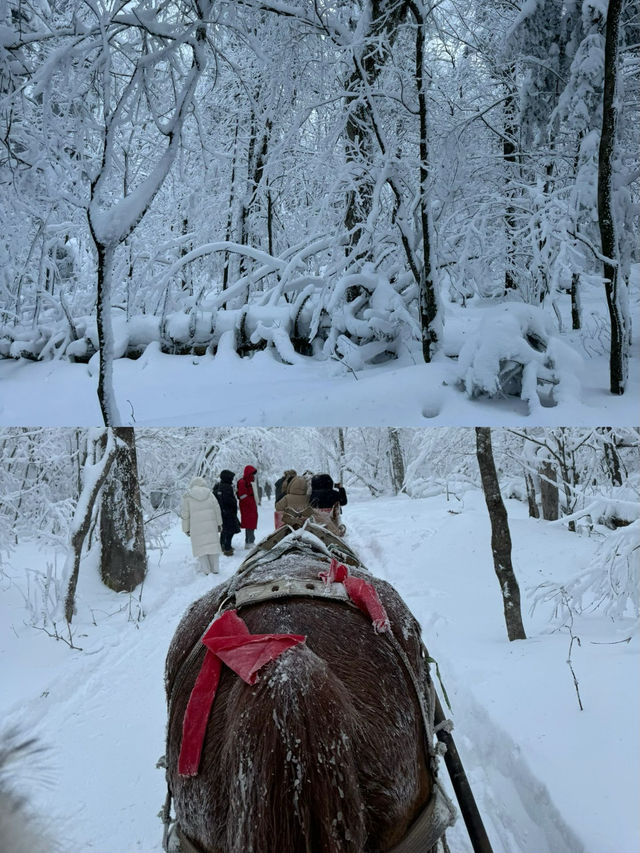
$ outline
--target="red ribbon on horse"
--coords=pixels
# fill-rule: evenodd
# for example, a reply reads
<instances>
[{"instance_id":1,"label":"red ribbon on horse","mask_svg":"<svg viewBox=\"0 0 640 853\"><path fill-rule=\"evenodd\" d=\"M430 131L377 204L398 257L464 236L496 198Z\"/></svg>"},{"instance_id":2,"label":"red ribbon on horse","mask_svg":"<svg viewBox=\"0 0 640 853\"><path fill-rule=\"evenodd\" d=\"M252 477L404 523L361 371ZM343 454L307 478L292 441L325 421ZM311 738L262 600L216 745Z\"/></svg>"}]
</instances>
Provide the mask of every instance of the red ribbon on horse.
<instances>
[{"instance_id":1,"label":"red ribbon on horse","mask_svg":"<svg viewBox=\"0 0 640 853\"><path fill-rule=\"evenodd\" d=\"M183 721L183 733L177 772L185 776L197 775L207 724L219 682L223 662L248 684L255 683L258 671L267 663L275 659L289 648L305 641L306 636L290 634L251 634L247 626L234 610L228 610L214 621L202 638L202 642L207 648L205 658L189 698Z\"/></svg>"}]
</instances>

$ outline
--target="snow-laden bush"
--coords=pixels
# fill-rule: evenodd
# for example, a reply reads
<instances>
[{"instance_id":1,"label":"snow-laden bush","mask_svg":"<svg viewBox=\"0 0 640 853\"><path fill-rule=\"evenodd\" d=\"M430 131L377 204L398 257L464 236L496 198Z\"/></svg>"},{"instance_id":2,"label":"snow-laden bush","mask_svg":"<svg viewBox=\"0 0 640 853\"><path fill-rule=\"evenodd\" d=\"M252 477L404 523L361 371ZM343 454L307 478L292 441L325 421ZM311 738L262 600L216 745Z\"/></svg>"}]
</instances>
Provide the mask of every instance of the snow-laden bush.
<instances>
[{"instance_id":1,"label":"snow-laden bush","mask_svg":"<svg viewBox=\"0 0 640 853\"><path fill-rule=\"evenodd\" d=\"M553 406L560 402L575 399L579 387L576 375L582 364L580 356L557 336L552 321L542 308L518 303L509 303L489 308L475 331L464 344L459 354L458 381L469 397L488 396L516 396L527 402L531 413L541 406Z\"/></svg>"},{"instance_id":2,"label":"snow-laden bush","mask_svg":"<svg viewBox=\"0 0 640 853\"><path fill-rule=\"evenodd\" d=\"M542 602L554 604L554 616L564 620L570 612L581 613L587 611L601 610L612 619L640 615L640 519L607 535L598 548L588 566L562 585L544 584L539 587L533 599L533 607Z\"/></svg>"},{"instance_id":3,"label":"snow-laden bush","mask_svg":"<svg viewBox=\"0 0 640 853\"><path fill-rule=\"evenodd\" d=\"M331 323L323 349L326 356L337 356L352 370L361 370L367 365L397 357L409 341L421 339L416 313L407 306L413 297L410 287L407 294L399 292L408 284L409 279L392 282L387 274L376 269L373 264L365 264L360 272L343 275L331 290L317 302L311 334L317 333L320 315L324 313L330 317ZM355 292L355 298L348 299L346 294Z\"/></svg>"}]
</instances>

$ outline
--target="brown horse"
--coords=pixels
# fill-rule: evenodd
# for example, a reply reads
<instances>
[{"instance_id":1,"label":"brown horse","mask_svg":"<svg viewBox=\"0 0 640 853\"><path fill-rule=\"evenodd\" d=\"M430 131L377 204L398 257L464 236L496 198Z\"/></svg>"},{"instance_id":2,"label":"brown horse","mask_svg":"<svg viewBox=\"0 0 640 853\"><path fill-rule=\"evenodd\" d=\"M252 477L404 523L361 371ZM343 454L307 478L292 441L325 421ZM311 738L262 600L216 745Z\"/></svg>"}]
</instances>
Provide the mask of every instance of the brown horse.
<instances>
[{"instance_id":1,"label":"brown horse","mask_svg":"<svg viewBox=\"0 0 640 853\"><path fill-rule=\"evenodd\" d=\"M371 583L388 615L391 630L376 634L370 618L342 593L335 598L317 577L328 568L335 540L311 524L301 531L279 530L272 541L259 544L232 579L195 602L181 620L170 647L165 670L169 713L166 762L182 853L380 853L416 850L436 853L438 840L455 817L437 782L433 730L432 687L418 624L396 591L358 565L357 557L343 548L339 558L350 563L349 575ZM217 613L233 607L253 634L303 634L307 639L264 666L251 686L223 666L205 734L198 774L184 777L178 771L184 714L206 651L200 640Z\"/></svg>"}]
</instances>

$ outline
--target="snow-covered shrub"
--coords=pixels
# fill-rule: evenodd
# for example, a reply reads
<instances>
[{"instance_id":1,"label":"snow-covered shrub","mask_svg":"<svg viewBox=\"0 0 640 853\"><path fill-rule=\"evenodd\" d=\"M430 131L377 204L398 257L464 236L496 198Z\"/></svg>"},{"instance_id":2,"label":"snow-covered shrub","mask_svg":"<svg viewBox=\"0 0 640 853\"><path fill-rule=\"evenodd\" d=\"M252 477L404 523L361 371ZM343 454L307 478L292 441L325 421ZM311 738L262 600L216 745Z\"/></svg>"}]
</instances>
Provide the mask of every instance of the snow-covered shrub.
<instances>
[{"instance_id":1,"label":"snow-covered shrub","mask_svg":"<svg viewBox=\"0 0 640 853\"><path fill-rule=\"evenodd\" d=\"M409 309L407 295L400 292L410 280L390 281L389 276L375 269L373 264L365 264L361 272L344 275L327 295L318 302L311 334L316 335L321 314L325 312L331 319L331 325L323 349L326 356L338 356L350 369L359 370L366 366L397 357L406 346L408 341L421 339L416 312ZM358 292L354 299L348 299L348 294L354 290Z\"/></svg>"},{"instance_id":2,"label":"snow-covered shrub","mask_svg":"<svg viewBox=\"0 0 640 853\"><path fill-rule=\"evenodd\" d=\"M640 615L640 519L632 524L619 528L604 539L587 567L564 584L544 584L539 587L533 599L534 607L541 602L553 602L555 606L555 616L563 619L572 611L580 614L585 611L603 610L606 615L613 619Z\"/></svg>"},{"instance_id":3,"label":"snow-covered shrub","mask_svg":"<svg viewBox=\"0 0 640 853\"><path fill-rule=\"evenodd\" d=\"M476 330L465 343L460 351L458 369L458 381L469 397L488 396L516 396L527 402L531 411L543 406L552 406L575 398L579 388L576 373L582 365L579 355L556 335L552 321L542 308L518 303L509 303L489 308Z\"/></svg>"}]
</instances>

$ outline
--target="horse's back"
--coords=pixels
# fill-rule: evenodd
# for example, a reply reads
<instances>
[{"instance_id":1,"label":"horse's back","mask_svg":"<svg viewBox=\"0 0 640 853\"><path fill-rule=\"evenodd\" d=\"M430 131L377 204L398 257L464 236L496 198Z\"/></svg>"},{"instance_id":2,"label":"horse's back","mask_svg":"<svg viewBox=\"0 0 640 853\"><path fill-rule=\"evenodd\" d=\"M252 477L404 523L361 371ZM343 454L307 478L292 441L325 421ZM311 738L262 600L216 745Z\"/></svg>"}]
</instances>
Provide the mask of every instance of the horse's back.
<instances>
[{"instance_id":1,"label":"horse's back","mask_svg":"<svg viewBox=\"0 0 640 853\"><path fill-rule=\"evenodd\" d=\"M223 590L215 590L191 607L177 630L167 658L167 684L171 695L167 761L179 824L187 835L212 853L361 853L365 848L385 850L397 843L431 792L421 713L412 682L388 638L376 634L365 614L341 601L297 597L258 603L243 608L239 613L252 634L305 634L307 643L291 648L261 670L255 685L248 685L227 668L223 668L207 729L199 775L192 777L179 776L176 769L186 705L204 654L188 658L222 600ZM391 586L366 576L375 584L411 666L423 674L418 625ZM296 570L302 578L309 570L298 566Z\"/></svg>"}]
</instances>

